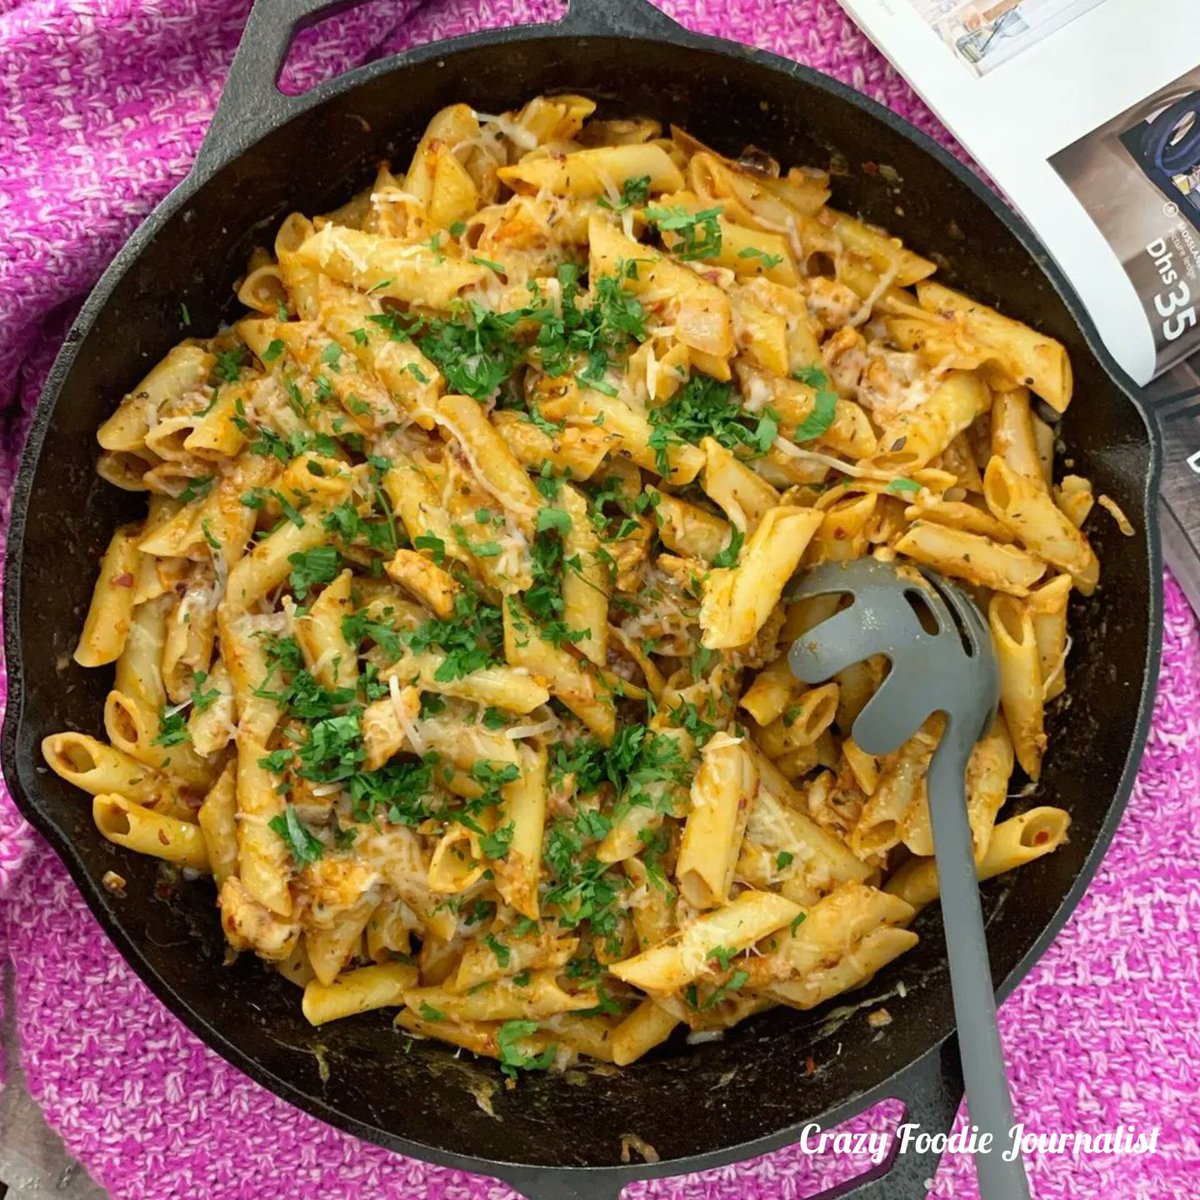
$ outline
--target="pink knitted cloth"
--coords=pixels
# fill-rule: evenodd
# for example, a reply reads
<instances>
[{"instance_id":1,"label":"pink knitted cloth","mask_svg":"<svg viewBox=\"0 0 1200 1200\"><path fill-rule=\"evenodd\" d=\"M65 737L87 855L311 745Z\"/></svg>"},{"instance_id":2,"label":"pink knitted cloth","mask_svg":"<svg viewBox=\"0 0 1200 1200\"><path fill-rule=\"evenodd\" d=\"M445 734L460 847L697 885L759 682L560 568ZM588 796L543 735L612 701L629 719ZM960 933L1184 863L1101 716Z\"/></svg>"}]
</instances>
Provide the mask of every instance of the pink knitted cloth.
<instances>
[{"instance_id":1,"label":"pink knitted cloth","mask_svg":"<svg viewBox=\"0 0 1200 1200\"><path fill-rule=\"evenodd\" d=\"M279 1200L386 1200L507 1196L503 1185L400 1157L329 1128L265 1092L203 1046L136 979L98 928L57 860L23 822L0 789L0 951L10 961L29 1084L71 1149L119 1200ZM1151 1157L1032 1157L1029 1166L1037 1199L1153 1200L1200 1195L1200 955L1200 744L1200 637L1178 589L1168 579L1163 685L1140 782L1106 861L1073 919L1001 1013L1018 1112L1040 1132L1162 1126L1158 1152ZM248 0L0 0L0 406L0 497L6 516L18 449L41 382L79 300L142 216L186 172L209 119L248 9ZM831 0L677 0L665 6L681 23L803 60L880 99L948 144L950 138ZM376 0L301 37L287 71L297 91L368 59L419 43L491 26L557 17L563 6L546 0ZM752 1162L682 1179L631 1184L627 1197L803 1198L866 1165L785 1150ZM976 1196L970 1161L961 1156L943 1161L932 1194L941 1197ZM859 1119L875 1128L895 1127L894 1104Z\"/></svg>"}]
</instances>

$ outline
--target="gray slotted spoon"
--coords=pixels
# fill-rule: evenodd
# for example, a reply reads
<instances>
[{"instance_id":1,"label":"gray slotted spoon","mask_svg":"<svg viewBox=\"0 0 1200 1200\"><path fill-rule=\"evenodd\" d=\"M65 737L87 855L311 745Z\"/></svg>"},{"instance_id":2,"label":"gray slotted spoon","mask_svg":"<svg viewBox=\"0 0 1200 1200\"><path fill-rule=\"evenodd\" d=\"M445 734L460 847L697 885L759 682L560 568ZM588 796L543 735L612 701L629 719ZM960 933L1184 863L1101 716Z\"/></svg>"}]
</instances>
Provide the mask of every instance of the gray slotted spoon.
<instances>
[{"instance_id":1,"label":"gray slotted spoon","mask_svg":"<svg viewBox=\"0 0 1200 1200\"><path fill-rule=\"evenodd\" d=\"M996 1008L966 807L965 774L971 750L995 717L999 691L998 673L988 629L973 600L942 578L924 571L927 588L898 574L893 565L868 558L827 564L795 578L784 595L787 600L835 594L849 595L854 602L799 637L788 652L793 675L809 684L825 681L846 667L876 655L884 655L892 664L885 680L855 720L852 733L856 745L876 757L898 749L934 712L944 713L945 730L928 766L927 788L961 1060L972 1123L992 1136L991 1151L974 1156L981 1200L1029 1200L1028 1184L1022 1160L1002 1158L1015 1119L996 1018ZM927 631L918 613L937 628Z\"/></svg>"}]
</instances>

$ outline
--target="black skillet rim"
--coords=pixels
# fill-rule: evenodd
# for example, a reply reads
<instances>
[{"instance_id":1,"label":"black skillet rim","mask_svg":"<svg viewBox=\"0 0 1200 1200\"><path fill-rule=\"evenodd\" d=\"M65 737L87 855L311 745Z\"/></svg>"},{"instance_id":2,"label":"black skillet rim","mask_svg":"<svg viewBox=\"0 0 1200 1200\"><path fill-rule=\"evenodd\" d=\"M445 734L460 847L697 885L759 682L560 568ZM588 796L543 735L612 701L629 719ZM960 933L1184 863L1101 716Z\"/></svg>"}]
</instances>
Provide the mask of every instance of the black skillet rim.
<instances>
[{"instance_id":1,"label":"black skillet rim","mask_svg":"<svg viewBox=\"0 0 1200 1200\"><path fill-rule=\"evenodd\" d=\"M1154 513L1163 455L1157 425L1134 396L1130 382L1108 352L1070 284L1031 231L976 175L928 136L884 106L820 72L768 52L673 27L665 15L650 9L657 21L637 20L618 3L591 0L593 22L578 20L481 32L416 48L367 65L320 85L271 116L270 128L243 145L205 144L202 161L141 223L97 282L65 339L39 397L14 486L5 565L4 644L9 676L9 698L0 740L5 777L18 808L57 852L106 934L153 993L201 1040L267 1090L339 1129L419 1159L473 1172L548 1182L553 1177L587 1180L616 1189L635 1179L696 1172L762 1154L796 1142L802 1125L721 1150L653 1165L581 1167L540 1167L451 1153L363 1126L265 1069L227 1042L218 1030L202 1021L143 960L137 945L99 907L98 883L86 873L72 846L26 794L11 764L23 709L22 657L18 636L25 526L33 476L63 383L81 345L117 283L164 223L231 160L252 149L266 133L360 84L413 65L468 50L538 40L626 38L750 59L758 66L823 89L886 124L932 158L985 203L1006 226L1059 295L1094 356L1142 419L1151 460L1145 480L1146 512ZM1149 647L1144 667L1134 741L1095 843L1051 920L996 990L1001 1000L1013 990L1065 924L1093 876L1116 831L1133 786L1149 728L1160 661L1163 606L1161 549L1157 522L1146 529L1147 567L1150 573ZM902 1080L937 1064L944 1040L873 1088L822 1114L827 1128L903 1090Z\"/></svg>"}]
</instances>

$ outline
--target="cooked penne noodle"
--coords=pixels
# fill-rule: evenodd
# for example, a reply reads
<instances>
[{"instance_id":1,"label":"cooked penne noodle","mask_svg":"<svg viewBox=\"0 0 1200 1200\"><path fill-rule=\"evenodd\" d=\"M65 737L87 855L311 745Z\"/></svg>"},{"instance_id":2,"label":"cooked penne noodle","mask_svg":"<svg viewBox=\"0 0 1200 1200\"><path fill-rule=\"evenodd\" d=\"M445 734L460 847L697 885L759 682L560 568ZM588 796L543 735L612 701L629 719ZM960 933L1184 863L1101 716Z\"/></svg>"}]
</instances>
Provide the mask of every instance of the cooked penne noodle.
<instances>
[{"instance_id":1,"label":"cooked penne noodle","mask_svg":"<svg viewBox=\"0 0 1200 1200\"><path fill-rule=\"evenodd\" d=\"M1032 613L1028 605L1011 596L995 595L989 604L988 617L999 670L1001 707L1014 745L1017 761L1032 779L1038 779L1045 747L1044 718L1044 693L1039 650Z\"/></svg>"},{"instance_id":2,"label":"cooked penne noodle","mask_svg":"<svg viewBox=\"0 0 1200 1200\"><path fill-rule=\"evenodd\" d=\"M210 789L195 816L202 834L210 866L218 887L235 871L237 862L236 801L236 767L229 762Z\"/></svg>"},{"instance_id":3,"label":"cooked penne noodle","mask_svg":"<svg viewBox=\"0 0 1200 1200\"><path fill-rule=\"evenodd\" d=\"M705 578L700 616L703 645L711 649L744 646L754 638L778 603L784 587L798 565L810 540L823 521L821 514L813 510L780 506L768 510L741 553L736 567L712 569Z\"/></svg>"},{"instance_id":4,"label":"cooked penne noodle","mask_svg":"<svg viewBox=\"0 0 1200 1200\"><path fill-rule=\"evenodd\" d=\"M758 787L758 770L739 740L719 734L706 744L691 790L691 805L686 819L676 872L681 894L696 909L712 909L728 903L739 849L752 801Z\"/></svg>"},{"instance_id":5,"label":"cooked penne noodle","mask_svg":"<svg viewBox=\"0 0 1200 1200\"><path fill-rule=\"evenodd\" d=\"M997 543L982 535L922 520L913 523L895 545L899 552L919 562L933 567L947 574L994 590L1007 592L1015 596L1025 596L1045 573L1045 562L1014 546Z\"/></svg>"},{"instance_id":6,"label":"cooked penne noodle","mask_svg":"<svg viewBox=\"0 0 1200 1200\"><path fill-rule=\"evenodd\" d=\"M776 893L745 891L728 904L695 918L667 943L611 965L610 971L622 980L653 994L668 994L679 990L701 976L714 949L743 950L793 920L801 911L799 906Z\"/></svg>"},{"instance_id":7,"label":"cooked penne noodle","mask_svg":"<svg viewBox=\"0 0 1200 1200\"><path fill-rule=\"evenodd\" d=\"M917 296L922 307L946 317L959 318L964 322L966 334L981 343L996 357L1006 376L1017 385L1029 387L1059 413L1065 410L1071 398L1073 383L1070 362L1064 347L1054 339L1038 333L1029 327L936 282L926 280L917 284Z\"/></svg>"},{"instance_id":8,"label":"cooked penne noodle","mask_svg":"<svg viewBox=\"0 0 1200 1200\"><path fill-rule=\"evenodd\" d=\"M992 457L984 476L984 495L993 514L1011 530L1027 548L1047 562L1069 573L1080 591L1089 596L1099 579L1099 562L1087 539L1054 502L1040 477L1035 481L1017 474L1001 459Z\"/></svg>"},{"instance_id":9,"label":"cooked penne noodle","mask_svg":"<svg viewBox=\"0 0 1200 1200\"><path fill-rule=\"evenodd\" d=\"M995 825L985 856L976 863L976 875L982 881L997 876L1054 851L1065 841L1071 818L1064 810L1052 807L1037 807ZM936 900L939 894L936 865L932 859L913 858L898 868L884 885L887 891L901 898L917 910Z\"/></svg>"},{"instance_id":10,"label":"cooked penne noodle","mask_svg":"<svg viewBox=\"0 0 1200 1200\"><path fill-rule=\"evenodd\" d=\"M199 826L139 805L122 795L96 795L93 801L93 818L98 829L107 840L140 853L207 873L210 868L205 841Z\"/></svg>"},{"instance_id":11,"label":"cooked penne noodle","mask_svg":"<svg viewBox=\"0 0 1200 1200\"><path fill-rule=\"evenodd\" d=\"M102 561L81 636L74 653L74 659L80 666L95 667L116 661L123 652L130 633L134 612L136 579L139 567L138 534L134 527L128 526L118 530L111 540Z\"/></svg>"},{"instance_id":12,"label":"cooked penne noodle","mask_svg":"<svg viewBox=\"0 0 1200 1200\"><path fill-rule=\"evenodd\" d=\"M641 1058L649 1051L666 1040L680 1023L679 1019L650 998L642 1001L634 1010L625 1017L612 1033L612 1061L619 1066L627 1065Z\"/></svg>"},{"instance_id":13,"label":"cooked penne noodle","mask_svg":"<svg viewBox=\"0 0 1200 1200\"><path fill-rule=\"evenodd\" d=\"M418 971L415 966L399 963L386 963L357 968L339 975L327 984L314 979L305 986L302 1007L305 1018L314 1026L384 1007L398 1007L403 1004L406 993L416 988L418 981Z\"/></svg>"}]
</instances>

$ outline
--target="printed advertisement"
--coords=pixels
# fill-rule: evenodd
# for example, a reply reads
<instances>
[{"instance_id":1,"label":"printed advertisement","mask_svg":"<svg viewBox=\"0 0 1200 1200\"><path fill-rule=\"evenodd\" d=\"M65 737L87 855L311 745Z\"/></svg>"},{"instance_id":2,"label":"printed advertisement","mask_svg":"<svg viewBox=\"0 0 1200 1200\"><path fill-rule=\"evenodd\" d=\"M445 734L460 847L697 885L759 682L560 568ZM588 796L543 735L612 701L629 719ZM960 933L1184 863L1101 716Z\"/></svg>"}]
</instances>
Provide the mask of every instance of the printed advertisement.
<instances>
[{"instance_id":1,"label":"printed advertisement","mask_svg":"<svg viewBox=\"0 0 1200 1200\"><path fill-rule=\"evenodd\" d=\"M1050 162L1104 236L1134 285L1155 338L1156 375L1200 348L1197 308L1200 304L1200 70L1196 68L1050 157Z\"/></svg>"},{"instance_id":2,"label":"printed advertisement","mask_svg":"<svg viewBox=\"0 0 1200 1200\"><path fill-rule=\"evenodd\" d=\"M1104 0L910 0L914 8L962 63L976 76L982 76L1014 58Z\"/></svg>"}]
</instances>

